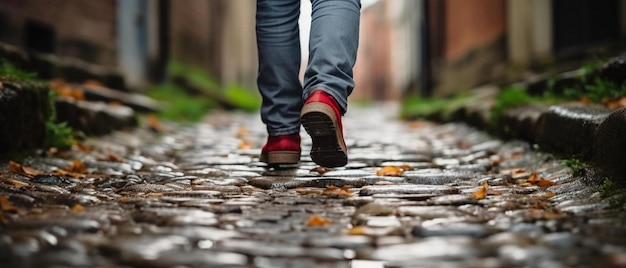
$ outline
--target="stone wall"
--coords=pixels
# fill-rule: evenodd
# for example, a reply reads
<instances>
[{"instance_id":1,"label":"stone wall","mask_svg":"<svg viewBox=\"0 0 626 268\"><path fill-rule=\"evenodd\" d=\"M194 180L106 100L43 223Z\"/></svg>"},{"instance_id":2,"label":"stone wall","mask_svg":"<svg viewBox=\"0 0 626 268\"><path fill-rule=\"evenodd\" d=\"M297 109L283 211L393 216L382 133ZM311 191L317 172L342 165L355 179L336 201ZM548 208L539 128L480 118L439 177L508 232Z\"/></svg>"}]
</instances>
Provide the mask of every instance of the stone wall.
<instances>
[{"instance_id":1,"label":"stone wall","mask_svg":"<svg viewBox=\"0 0 626 268\"><path fill-rule=\"evenodd\" d=\"M116 0L100 0L96 1L76 0L1 0L0 5L0 41L23 47L28 46L38 46L39 51L56 53L62 56L72 56L89 62L111 66L116 64L116 34L115 30Z\"/></svg>"}]
</instances>

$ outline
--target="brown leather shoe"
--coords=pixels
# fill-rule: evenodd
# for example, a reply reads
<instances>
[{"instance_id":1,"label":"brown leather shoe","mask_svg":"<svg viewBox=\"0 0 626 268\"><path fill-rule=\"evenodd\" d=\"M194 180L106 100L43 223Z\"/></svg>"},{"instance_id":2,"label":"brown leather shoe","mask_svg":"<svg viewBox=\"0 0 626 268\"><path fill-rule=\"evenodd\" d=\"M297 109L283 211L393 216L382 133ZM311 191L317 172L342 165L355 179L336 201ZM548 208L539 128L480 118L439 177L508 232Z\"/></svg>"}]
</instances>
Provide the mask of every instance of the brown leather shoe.
<instances>
[{"instance_id":1,"label":"brown leather shoe","mask_svg":"<svg viewBox=\"0 0 626 268\"><path fill-rule=\"evenodd\" d=\"M342 130L341 115L338 104L333 97L321 90L317 90L312 93L310 97L306 100L301 112L301 122L305 129L311 137L313 142L310 154L312 160L320 166L329 167L339 167L347 164L347 147L344 140Z\"/></svg>"}]
</instances>

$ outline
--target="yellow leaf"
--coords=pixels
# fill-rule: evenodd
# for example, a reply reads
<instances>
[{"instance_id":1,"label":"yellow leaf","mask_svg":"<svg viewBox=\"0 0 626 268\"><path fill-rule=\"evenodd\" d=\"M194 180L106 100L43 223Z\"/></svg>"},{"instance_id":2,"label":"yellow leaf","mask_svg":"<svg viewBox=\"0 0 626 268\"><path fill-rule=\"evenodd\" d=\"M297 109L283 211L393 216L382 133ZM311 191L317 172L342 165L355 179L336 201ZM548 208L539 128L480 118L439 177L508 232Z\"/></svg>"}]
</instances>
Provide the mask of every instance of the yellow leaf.
<instances>
[{"instance_id":1,"label":"yellow leaf","mask_svg":"<svg viewBox=\"0 0 626 268\"><path fill-rule=\"evenodd\" d=\"M332 220L327 219L317 215L312 215L307 222L307 226L326 226L330 225L331 221Z\"/></svg>"},{"instance_id":2,"label":"yellow leaf","mask_svg":"<svg viewBox=\"0 0 626 268\"><path fill-rule=\"evenodd\" d=\"M377 170L376 173L377 176L399 176L403 174L404 173L404 169L400 167L392 166L386 166Z\"/></svg>"},{"instance_id":3,"label":"yellow leaf","mask_svg":"<svg viewBox=\"0 0 626 268\"><path fill-rule=\"evenodd\" d=\"M339 196L348 197L353 197L353 194L343 189L341 189L338 193Z\"/></svg>"},{"instance_id":4,"label":"yellow leaf","mask_svg":"<svg viewBox=\"0 0 626 268\"><path fill-rule=\"evenodd\" d=\"M481 188L476 191L472 193L472 197L479 200L482 199L486 198L488 186L489 185L485 182L484 182Z\"/></svg>"},{"instance_id":5,"label":"yellow leaf","mask_svg":"<svg viewBox=\"0 0 626 268\"><path fill-rule=\"evenodd\" d=\"M78 160L74 160L73 162L72 160L72 165L66 168L65 170L71 173L79 173L83 174L87 173L86 167L84 163L82 161Z\"/></svg>"},{"instance_id":6,"label":"yellow leaf","mask_svg":"<svg viewBox=\"0 0 626 268\"><path fill-rule=\"evenodd\" d=\"M556 183L552 181L542 178L536 173L538 172L533 172L529 177L527 180L528 183L532 185L535 185L541 187L547 187L555 185Z\"/></svg>"},{"instance_id":7,"label":"yellow leaf","mask_svg":"<svg viewBox=\"0 0 626 268\"><path fill-rule=\"evenodd\" d=\"M348 234L351 235L365 235L367 234L366 229L366 227L362 226L357 226L348 230Z\"/></svg>"},{"instance_id":8,"label":"yellow leaf","mask_svg":"<svg viewBox=\"0 0 626 268\"><path fill-rule=\"evenodd\" d=\"M548 198L554 197L556 194L553 192L546 192L545 197Z\"/></svg>"},{"instance_id":9,"label":"yellow leaf","mask_svg":"<svg viewBox=\"0 0 626 268\"><path fill-rule=\"evenodd\" d=\"M243 137L248 135L249 133L248 129L245 128L245 127L242 127L238 128L235 134L235 137L239 138L243 138Z\"/></svg>"},{"instance_id":10,"label":"yellow leaf","mask_svg":"<svg viewBox=\"0 0 626 268\"><path fill-rule=\"evenodd\" d=\"M85 208L81 205L80 204L76 204L70 209L75 212L80 212L84 211Z\"/></svg>"},{"instance_id":11,"label":"yellow leaf","mask_svg":"<svg viewBox=\"0 0 626 268\"><path fill-rule=\"evenodd\" d=\"M15 213L17 212L17 208L16 208L10 204L10 201L4 196L0 196L0 209L5 212Z\"/></svg>"},{"instance_id":12,"label":"yellow leaf","mask_svg":"<svg viewBox=\"0 0 626 268\"><path fill-rule=\"evenodd\" d=\"M148 128L152 129L151 130L159 133L164 132L165 129L163 125L157 116L153 114L149 114L147 118L147 122Z\"/></svg>"},{"instance_id":13,"label":"yellow leaf","mask_svg":"<svg viewBox=\"0 0 626 268\"><path fill-rule=\"evenodd\" d=\"M251 141L247 140L243 140L239 142L238 147L240 149L249 149L254 148L254 143Z\"/></svg>"},{"instance_id":14,"label":"yellow leaf","mask_svg":"<svg viewBox=\"0 0 626 268\"><path fill-rule=\"evenodd\" d=\"M316 172L321 175L322 175L327 172L331 170L330 168L318 166L319 167L316 167L310 170L312 172Z\"/></svg>"}]
</instances>

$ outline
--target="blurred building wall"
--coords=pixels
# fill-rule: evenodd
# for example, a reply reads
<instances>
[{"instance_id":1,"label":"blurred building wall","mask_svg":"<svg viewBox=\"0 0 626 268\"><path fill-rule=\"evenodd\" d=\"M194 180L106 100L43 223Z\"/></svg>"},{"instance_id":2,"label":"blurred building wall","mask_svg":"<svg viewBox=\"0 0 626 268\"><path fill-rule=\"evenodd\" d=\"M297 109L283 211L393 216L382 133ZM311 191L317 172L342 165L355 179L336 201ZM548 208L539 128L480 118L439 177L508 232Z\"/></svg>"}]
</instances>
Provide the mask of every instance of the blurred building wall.
<instances>
[{"instance_id":1,"label":"blurred building wall","mask_svg":"<svg viewBox=\"0 0 626 268\"><path fill-rule=\"evenodd\" d=\"M420 38L419 23L422 18L421 1L409 0L380 0L362 10L361 17L359 48L354 74L356 87L350 99L383 100L396 100L400 98L403 91L416 86L415 82L419 80L420 66Z\"/></svg>"},{"instance_id":2,"label":"blurred building wall","mask_svg":"<svg viewBox=\"0 0 626 268\"><path fill-rule=\"evenodd\" d=\"M89 62L107 65L117 65L116 48L116 0L101 0L95 1L73 0L0 0L0 41L22 47L30 47L41 51L79 58Z\"/></svg>"},{"instance_id":3,"label":"blurred building wall","mask_svg":"<svg viewBox=\"0 0 626 268\"><path fill-rule=\"evenodd\" d=\"M505 0L482 0L478 1L456 0L427 0L429 8L429 18L431 55L432 59L431 63L434 95L450 95L462 90L466 90L474 86L487 82L500 75L501 65L506 59L505 35L506 25L506 11Z\"/></svg>"},{"instance_id":4,"label":"blurred building wall","mask_svg":"<svg viewBox=\"0 0 626 268\"><path fill-rule=\"evenodd\" d=\"M367 99L382 100L390 98L393 92L391 74L391 34L392 26L389 17L388 10L388 6L383 0L378 2L364 9L361 14L359 47L354 71L355 87L351 99Z\"/></svg>"},{"instance_id":5,"label":"blurred building wall","mask_svg":"<svg viewBox=\"0 0 626 268\"><path fill-rule=\"evenodd\" d=\"M215 79L224 84L231 84L235 83L250 87L256 87L256 76L258 67L256 50L255 23L256 0L240 0L236 1L228 0L186 0L184 1L170 1L170 44L171 60L207 70Z\"/></svg>"}]
</instances>

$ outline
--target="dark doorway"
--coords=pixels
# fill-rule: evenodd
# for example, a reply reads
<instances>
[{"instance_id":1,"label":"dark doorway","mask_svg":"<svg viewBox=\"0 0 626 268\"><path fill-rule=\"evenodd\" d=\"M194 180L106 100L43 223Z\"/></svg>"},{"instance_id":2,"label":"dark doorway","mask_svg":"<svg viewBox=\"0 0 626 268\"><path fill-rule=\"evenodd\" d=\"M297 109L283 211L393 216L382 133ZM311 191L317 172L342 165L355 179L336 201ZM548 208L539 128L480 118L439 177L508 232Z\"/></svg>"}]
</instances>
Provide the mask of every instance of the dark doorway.
<instances>
[{"instance_id":1,"label":"dark doorway","mask_svg":"<svg viewBox=\"0 0 626 268\"><path fill-rule=\"evenodd\" d=\"M619 0L553 0L554 36L554 48L557 53L566 50L575 49L583 46L605 41L611 41L619 38L620 22L620 5Z\"/></svg>"},{"instance_id":2,"label":"dark doorway","mask_svg":"<svg viewBox=\"0 0 626 268\"><path fill-rule=\"evenodd\" d=\"M54 30L52 27L45 24L33 21L27 21L25 29L25 47L42 52L49 53L54 53L55 49L56 39Z\"/></svg>"}]
</instances>

